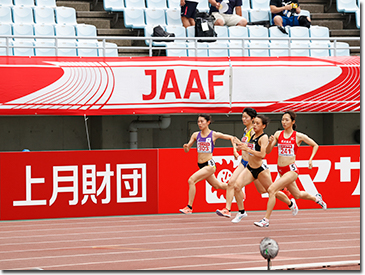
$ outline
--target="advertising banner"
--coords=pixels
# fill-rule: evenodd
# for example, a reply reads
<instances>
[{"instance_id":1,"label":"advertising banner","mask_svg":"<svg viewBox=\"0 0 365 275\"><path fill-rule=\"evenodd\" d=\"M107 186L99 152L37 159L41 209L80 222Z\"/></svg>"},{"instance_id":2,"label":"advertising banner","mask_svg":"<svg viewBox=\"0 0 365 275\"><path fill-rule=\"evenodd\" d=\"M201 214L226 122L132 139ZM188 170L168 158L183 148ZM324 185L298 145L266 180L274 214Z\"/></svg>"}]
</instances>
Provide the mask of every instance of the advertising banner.
<instances>
[{"instance_id":1,"label":"advertising banner","mask_svg":"<svg viewBox=\"0 0 365 275\"><path fill-rule=\"evenodd\" d=\"M302 57L220 57L216 58L138 57L99 58L95 57L0 57L0 115L105 115L146 114L215 113L240 113L243 108L248 106L253 107L259 112L271 113L289 109L299 112L360 112L360 56L349 57L326 57L322 58Z\"/></svg>"},{"instance_id":2,"label":"advertising banner","mask_svg":"<svg viewBox=\"0 0 365 275\"><path fill-rule=\"evenodd\" d=\"M181 147L176 149L126 150L84 151L46 152L12 152L0 153L0 220L32 219L124 215L179 213L179 209L184 208L188 202L188 178L198 170L196 149L192 148L187 154ZM308 170L308 159L311 153L311 147L303 146L299 149L296 163L300 172L297 183L300 190L304 190L313 195L321 193L329 208L360 207L360 145L353 146L320 146L313 162L313 169ZM225 207L225 190L214 190L205 180L196 184L196 194L193 206L193 212L214 212ZM241 159L234 160L232 148L214 148L214 158L217 169L215 173L218 180L227 182ZM244 203L246 211L266 210L267 194L259 194L252 182L245 189L246 198ZM277 157L277 146L266 158L274 182L278 176L276 165ZM298 209L320 209L320 206L312 201L297 199ZM274 209L289 209L285 204L278 200ZM233 202L231 210L236 211L238 207Z\"/></svg>"}]
</instances>

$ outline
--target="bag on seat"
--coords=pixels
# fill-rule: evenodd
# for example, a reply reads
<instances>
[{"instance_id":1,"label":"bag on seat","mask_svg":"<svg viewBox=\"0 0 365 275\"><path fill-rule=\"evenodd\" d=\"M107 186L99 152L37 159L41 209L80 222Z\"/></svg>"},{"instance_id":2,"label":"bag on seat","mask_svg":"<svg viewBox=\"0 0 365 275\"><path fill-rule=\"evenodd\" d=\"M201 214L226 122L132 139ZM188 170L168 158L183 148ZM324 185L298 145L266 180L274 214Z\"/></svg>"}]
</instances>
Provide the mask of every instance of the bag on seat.
<instances>
[{"instance_id":1,"label":"bag on seat","mask_svg":"<svg viewBox=\"0 0 365 275\"><path fill-rule=\"evenodd\" d=\"M175 37L175 34L173 33L166 32L160 25L153 27L153 32L151 36L156 37ZM154 42L172 42L175 40L161 40L155 41L154 39Z\"/></svg>"},{"instance_id":2,"label":"bag on seat","mask_svg":"<svg viewBox=\"0 0 365 275\"><path fill-rule=\"evenodd\" d=\"M215 19L214 16L207 14L209 13L203 12L198 12L196 13L195 22L195 37L217 37L217 35L215 31L214 30L214 23ZM209 40L199 39L198 42L214 42L217 40Z\"/></svg>"}]
</instances>

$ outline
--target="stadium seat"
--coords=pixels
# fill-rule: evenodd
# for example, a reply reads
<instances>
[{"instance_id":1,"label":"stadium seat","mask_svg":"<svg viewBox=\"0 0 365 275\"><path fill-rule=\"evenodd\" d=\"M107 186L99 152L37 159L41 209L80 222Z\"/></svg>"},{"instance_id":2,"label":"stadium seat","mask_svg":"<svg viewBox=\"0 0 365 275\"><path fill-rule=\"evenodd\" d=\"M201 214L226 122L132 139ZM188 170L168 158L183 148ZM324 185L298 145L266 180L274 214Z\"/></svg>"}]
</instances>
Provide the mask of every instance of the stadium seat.
<instances>
[{"instance_id":1,"label":"stadium seat","mask_svg":"<svg viewBox=\"0 0 365 275\"><path fill-rule=\"evenodd\" d=\"M311 40L311 42L318 41L326 42L328 43L330 42L329 37L330 37L329 32L329 28L324 26L311 26L309 30L309 34L310 38L328 38L328 40L314 40L316 39Z\"/></svg>"},{"instance_id":2,"label":"stadium seat","mask_svg":"<svg viewBox=\"0 0 365 275\"><path fill-rule=\"evenodd\" d=\"M208 55L212 57L225 57L229 56L228 43L228 41L226 40L217 40L216 42L208 43Z\"/></svg>"},{"instance_id":3,"label":"stadium seat","mask_svg":"<svg viewBox=\"0 0 365 275\"><path fill-rule=\"evenodd\" d=\"M172 9L176 8L180 10L181 6L180 5L180 0L167 0L167 5L169 9L173 8Z\"/></svg>"},{"instance_id":4,"label":"stadium seat","mask_svg":"<svg viewBox=\"0 0 365 275\"><path fill-rule=\"evenodd\" d=\"M176 8L170 8L166 10L166 21L167 25L175 25L182 26L181 17L181 10Z\"/></svg>"},{"instance_id":5,"label":"stadium seat","mask_svg":"<svg viewBox=\"0 0 365 275\"><path fill-rule=\"evenodd\" d=\"M200 0L197 6L197 9L201 12L207 12L209 13L210 8L208 0Z\"/></svg>"},{"instance_id":6,"label":"stadium seat","mask_svg":"<svg viewBox=\"0 0 365 275\"><path fill-rule=\"evenodd\" d=\"M42 6L41 7L37 6L33 8L34 12L34 22L37 24L49 24L54 25L55 23L55 19L54 10L52 7Z\"/></svg>"},{"instance_id":7,"label":"stadium seat","mask_svg":"<svg viewBox=\"0 0 365 275\"><path fill-rule=\"evenodd\" d=\"M222 38L230 36L228 34L228 27L226 26L214 26L214 29L217 34L217 38L218 37ZM228 39L223 39L219 40L216 41L221 42L228 43Z\"/></svg>"},{"instance_id":8,"label":"stadium seat","mask_svg":"<svg viewBox=\"0 0 365 275\"><path fill-rule=\"evenodd\" d=\"M166 0L145 0L146 2L146 7L149 8L163 9L167 9L167 5Z\"/></svg>"},{"instance_id":9,"label":"stadium seat","mask_svg":"<svg viewBox=\"0 0 365 275\"><path fill-rule=\"evenodd\" d=\"M58 56L77 56L76 43L77 42L72 41L68 41L64 40L58 42Z\"/></svg>"},{"instance_id":10,"label":"stadium seat","mask_svg":"<svg viewBox=\"0 0 365 275\"><path fill-rule=\"evenodd\" d=\"M289 30L289 36L292 38L303 38L303 40L294 40L297 41L308 42L309 44L309 29L305 27L290 27Z\"/></svg>"},{"instance_id":11,"label":"stadium seat","mask_svg":"<svg viewBox=\"0 0 365 275\"><path fill-rule=\"evenodd\" d=\"M112 12L120 12L124 11L125 7L125 5L124 0L103 0L103 6L105 11Z\"/></svg>"},{"instance_id":12,"label":"stadium seat","mask_svg":"<svg viewBox=\"0 0 365 275\"><path fill-rule=\"evenodd\" d=\"M118 52L117 45L118 44L107 42L105 44L105 56L108 57L116 57L118 56ZM98 56L104 57L104 53L103 42L98 42Z\"/></svg>"},{"instance_id":13,"label":"stadium seat","mask_svg":"<svg viewBox=\"0 0 365 275\"><path fill-rule=\"evenodd\" d=\"M49 7L56 8L56 0L35 0L36 7L37 6L45 6Z\"/></svg>"},{"instance_id":14,"label":"stadium seat","mask_svg":"<svg viewBox=\"0 0 365 275\"><path fill-rule=\"evenodd\" d=\"M246 40L244 43L245 47L242 47L242 42L240 41L232 41L228 43L229 51L229 56L249 56L248 53L248 43Z\"/></svg>"},{"instance_id":15,"label":"stadium seat","mask_svg":"<svg viewBox=\"0 0 365 275\"><path fill-rule=\"evenodd\" d=\"M0 40L0 56L12 56L13 54L13 49L12 47L6 48L7 42L4 40ZM13 42L9 40L9 46L12 46L13 44Z\"/></svg>"},{"instance_id":16,"label":"stadium seat","mask_svg":"<svg viewBox=\"0 0 365 275\"><path fill-rule=\"evenodd\" d=\"M268 38L268 28L261 26L251 26L249 27L248 28L248 32L249 38ZM251 40L250 41L251 43Z\"/></svg>"},{"instance_id":17,"label":"stadium seat","mask_svg":"<svg viewBox=\"0 0 365 275\"><path fill-rule=\"evenodd\" d=\"M232 26L228 27L228 36L231 38L248 38L248 29L247 27L237 26ZM230 42L237 42L242 44L242 40L230 39Z\"/></svg>"},{"instance_id":18,"label":"stadium seat","mask_svg":"<svg viewBox=\"0 0 365 275\"><path fill-rule=\"evenodd\" d=\"M277 39L276 40L273 38L289 38L289 35L287 34L285 34L279 30L277 26L272 26L268 28L269 35L270 39L270 42L277 41L283 41L287 43L286 41ZM289 32L288 27L285 27L287 32L288 34Z\"/></svg>"},{"instance_id":19,"label":"stadium seat","mask_svg":"<svg viewBox=\"0 0 365 275\"><path fill-rule=\"evenodd\" d=\"M77 49L77 54L78 56L89 57L97 57L98 55L98 44L97 42L87 41L78 41L77 43L76 41Z\"/></svg>"},{"instance_id":20,"label":"stadium seat","mask_svg":"<svg viewBox=\"0 0 365 275\"><path fill-rule=\"evenodd\" d=\"M208 43L197 43L197 53L196 55L195 42L189 42L185 45L187 45L188 51L188 56L191 57L196 57L194 56L201 57L208 57Z\"/></svg>"},{"instance_id":21,"label":"stadium seat","mask_svg":"<svg viewBox=\"0 0 365 275\"><path fill-rule=\"evenodd\" d=\"M145 15L146 25L151 26L158 26L156 25L166 26L166 18L164 9L147 8L146 10L145 8Z\"/></svg>"},{"instance_id":22,"label":"stadium seat","mask_svg":"<svg viewBox=\"0 0 365 275\"><path fill-rule=\"evenodd\" d=\"M336 52L334 48L335 47L334 43L330 43L330 47L333 49L330 49L330 55L333 56L350 56L350 53L349 44L345 42L337 42L336 45Z\"/></svg>"},{"instance_id":23,"label":"stadium seat","mask_svg":"<svg viewBox=\"0 0 365 275\"><path fill-rule=\"evenodd\" d=\"M76 12L74 8L68 7L56 7L55 12L56 20L57 24L65 24L76 25L77 23L76 16Z\"/></svg>"},{"instance_id":24,"label":"stadium seat","mask_svg":"<svg viewBox=\"0 0 365 275\"><path fill-rule=\"evenodd\" d=\"M271 20L270 19L269 11L268 10L250 9L252 10L248 10L249 16L249 22L267 21Z\"/></svg>"},{"instance_id":25,"label":"stadium seat","mask_svg":"<svg viewBox=\"0 0 365 275\"><path fill-rule=\"evenodd\" d=\"M289 56L288 43L287 41L273 40L269 43L269 52L270 56L274 57L281 56Z\"/></svg>"},{"instance_id":26,"label":"stadium seat","mask_svg":"<svg viewBox=\"0 0 365 275\"><path fill-rule=\"evenodd\" d=\"M359 8L356 2L356 0L336 0L336 7L338 12L343 13L355 13Z\"/></svg>"},{"instance_id":27,"label":"stadium seat","mask_svg":"<svg viewBox=\"0 0 365 275\"><path fill-rule=\"evenodd\" d=\"M7 6L0 6L0 22L4 24L11 24L13 23L12 16L11 7Z\"/></svg>"},{"instance_id":28,"label":"stadium seat","mask_svg":"<svg viewBox=\"0 0 365 275\"><path fill-rule=\"evenodd\" d=\"M13 41L14 48L13 49L13 55L16 56L34 56L34 50L33 46L35 45L32 43L34 42L21 40L22 41L17 40L19 41Z\"/></svg>"},{"instance_id":29,"label":"stadium seat","mask_svg":"<svg viewBox=\"0 0 365 275\"><path fill-rule=\"evenodd\" d=\"M0 0L0 6L7 6L12 7L13 5L13 1L11 0Z\"/></svg>"},{"instance_id":30,"label":"stadium seat","mask_svg":"<svg viewBox=\"0 0 365 275\"><path fill-rule=\"evenodd\" d=\"M360 9L358 9L355 13L355 18L356 26L359 30L360 28Z\"/></svg>"},{"instance_id":31,"label":"stadium seat","mask_svg":"<svg viewBox=\"0 0 365 275\"><path fill-rule=\"evenodd\" d=\"M54 27L53 25L43 24L35 24L34 27L34 33L35 37L40 36L48 37L52 38L55 37L55 32ZM39 38L35 38L36 41L55 42L55 39Z\"/></svg>"},{"instance_id":32,"label":"stadium seat","mask_svg":"<svg viewBox=\"0 0 365 275\"><path fill-rule=\"evenodd\" d=\"M166 46L166 56L184 57L187 57L187 54L186 43L177 43L173 42L175 43L168 43Z\"/></svg>"},{"instance_id":33,"label":"stadium seat","mask_svg":"<svg viewBox=\"0 0 365 275\"><path fill-rule=\"evenodd\" d=\"M264 10L270 10L270 0L251 0L251 9Z\"/></svg>"},{"instance_id":34,"label":"stadium seat","mask_svg":"<svg viewBox=\"0 0 365 275\"><path fill-rule=\"evenodd\" d=\"M0 36L8 36L12 35L12 29L11 24L5 23L0 23ZM3 38L0 37L0 41L6 41L6 38L5 37Z\"/></svg>"},{"instance_id":35,"label":"stadium seat","mask_svg":"<svg viewBox=\"0 0 365 275\"><path fill-rule=\"evenodd\" d=\"M142 29L146 26L145 21L144 9L138 8L125 8L124 11L124 25L126 28L137 29Z\"/></svg>"},{"instance_id":36,"label":"stadium seat","mask_svg":"<svg viewBox=\"0 0 365 275\"><path fill-rule=\"evenodd\" d=\"M247 21L248 23L250 20L249 15L249 11L247 10L241 10L242 14L241 16L245 18ZM235 12L234 10L234 14L237 14Z\"/></svg>"},{"instance_id":37,"label":"stadium seat","mask_svg":"<svg viewBox=\"0 0 365 275\"><path fill-rule=\"evenodd\" d=\"M17 6L13 6L12 8L13 22L19 24L23 23L24 24L34 24L33 9L30 7Z\"/></svg>"},{"instance_id":38,"label":"stadium seat","mask_svg":"<svg viewBox=\"0 0 365 275\"><path fill-rule=\"evenodd\" d=\"M270 56L269 53L269 41L267 40L261 40L259 41L252 41L249 43L248 44L249 56L262 56L266 57Z\"/></svg>"},{"instance_id":39,"label":"stadium seat","mask_svg":"<svg viewBox=\"0 0 365 275\"><path fill-rule=\"evenodd\" d=\"M309 57L310 55L309 45L309 41L306 41L299 40L295 41L292 41L290 45L291 47L290 55L293 56L305 56Z\"/></svg>"},{"instance_id":40,"label":"stadium seat","mask_svg":"<svg viewBox=\"0 0 365 275\"><path fill-rule=\"evenodd\" d=\"M35 52L35 56L56 56L56 52L55 48L52 48L52 46L55 46L55 43L50 41L35 41L34 44L36 46L34 50Z\"/></svg>"},{"instance_id":41,"label":"stadium seat","mask_svg":"<svg viewBox=\"0 0 365 275\"><path fill-rule=\"evenodd\" d=\"M329 43L321 41L311 41L313 42L309 43L310 51L310 56L313 57L325 57L330 56L329 47ZM319 48L321 49L318 49Z\"/></svg>"},{"instance_id":42,"label":"stadium seat","mask_svg":"<svg viewBox=\"0 0 365 275\"><path fill-rule=\"evenodd\" d=\"M175 37L184 38L186 38L186 31L185 27L181 26L173 25L167 25L165 28L166 31L170 33L174 33L175 35ZM186 43L186 39L182 40L178 40L178 39L173 42L175 43ZM170 44L169 42L168 44Z\"/></svg>"},{"instance_id":43,"label":"stadium seat","mask_svg":"<svg viewBox=\"0 0 365 275\"><path fill-rule=\"evenodd\" d=\"M311 15L309 11L307 10L305 10L301 9L301 12L297 15L300 16L306 16L310 18L311 18Z\"/></svg>"},{"instance_id":44,"label":"stadium seat","mask_svg":"<svg viewBox=\"0 0 365 275\"><path fill-rule=\"evenodd\" d=\"M146 8L145 1L146 0L125 0L125 7L128 8L140 9L144 9Z\"/></svg>"},{"instance_id":45,"label":"stadium seat","mask_svg":"<svg viewBox=\"0 0 365 275\"><path fill-rule=\"evenodd\" d=\"M243 10L247 10L251 9L251 7L250 0L242 0L242 4L241 9Z\"/></svg>"},{"instance_id":46,"label":"stadium seat","mask_svg":"<svg viewBox=\"0 0 365 275\"><path fill-rule=\"evenodd\" d=\"M73 25L62 25L58 24L56 25L55 26L55 35L58 37L72 37L76 36L75 29ZM60 38L59 41L74 42L76 42L76 39L71 39L73 38L67 39Z\"/></svg>"},{"instance_id":47,"label":"stadium seat","mask_svg":"<svg viewBox=\"0 0 365 275\"><path fill-rule=\"evenodd\" d=\"M32 7L36 6L34 5L34 1L32 0L13 0L14 4L14 6Z\"/></svg>"},{"instance_id":48,"label":"stadium seat","mask_svg":"<svg viewBox=\"0 0 365 275\"><path fill-rule=\"evenodd\" d=\"M19 36L23 36L24 37L20 37L14 38L14 41L28 41L33 42L34 40L34 29L32 24L13 24L12 28L13 30L13 35Z\"/></svg>"},{"instance_id":49,"label":"stadium seat","mask_svg":"<svg viewBox=\"0 0 365 275\"><path fill-rule=\"evenodd\" d=\"M76 36L79 38L76 40L83 42L94 42L94 43L98 42L96 37L97 35L97 31L95 26L94 25L84 24L79 24L75 26ZM91 37L87 39L79 39L82 38L87 38L85 37Z\"/></svg>"}]
</instances>

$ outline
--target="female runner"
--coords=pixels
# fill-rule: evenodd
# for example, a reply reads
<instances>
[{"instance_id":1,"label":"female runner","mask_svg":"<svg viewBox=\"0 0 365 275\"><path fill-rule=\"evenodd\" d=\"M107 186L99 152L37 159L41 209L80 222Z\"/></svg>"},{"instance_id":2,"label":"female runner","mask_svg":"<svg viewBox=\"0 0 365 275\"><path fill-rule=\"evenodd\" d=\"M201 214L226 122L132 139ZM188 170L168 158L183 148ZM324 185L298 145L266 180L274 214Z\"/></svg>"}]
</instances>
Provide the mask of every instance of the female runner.
<instances>
[{"instance_id":1,"label":"female runner","mask_svg":"<svg viewBox=\"0 0 365 275\"><path fill-rule=\"evenodd\" d=\"M234 138L233 136L210 130L209 126L211 122L211 116L207 114L200 114L198 118L198 126L200 130L199 132L194 132L191 137L189 142L183 145L184 151L187 153L196 140L197 142L198 162L198 166L200 169L191 176L188 181L189 187L189 197L188 204L185 208L178 210L185 214L192 214L192 207L196 192L196 183L200 181L205 179L210 185L217 189L227 190L227 184L222 182L218 181L214 174L216 168L214 160L212 159L215 141L219 138L222 139L231 140L232 146L234 143Z\"/></svg>"},{"instance_id":2,"label":"female runner","mask_svg":"<svg viewBox=\"0 0 365 275\"><path fill-rule=\"evenodd\" d=\"M295 181L298 177L299 171L295 163L297 151L302 141L311 146L312 146L312 153L309 159L309 169L313 169L312 161L319 147L315 141L306 135L295 131L296 127L295 120L297 115L292 111L286 111L282 117L282 125L284 129L283 131L276 131L274 135L269 137L269 144L266 151L269 155L276 143L278 143L278 161L277 165L280 178L273 183L268 189L269 199L267 205L267 210L264 218L258 222L254 222L255 225L259 227L269 227L269 219L276 202L276 193L285 187L288 189L295 199L302 199L311 200L320 205L323 209L327 209L327 205L323 200L321 195L317 194L314 196L304 191L299 190Z\"/></svg>"},{"instance_id":3,"label":"female runner","mask_svg":"<svg viewBox=\"0 0 365 275\"><path fill-rule=\"evenodd\" d=\"M248 153L242 149L242 158L240 163L234 171L231 177L228 182L228 185L226 193L226 207L221 210L217 209L216 212L217 215L222 216L229 218L231 217L231 207L234 195L234 186L240 173L244 170L248 163ZM248 107L243 110L242 115L242 122L246 127L243 134L241 141L247 144L251 139L254 134L253 127L253 121L257 114L256 110ZM288 201L287 195L286 197L281 191L277 193L278 199L288 204L289 207L292 211L293 215L296 215L298 213L298 209L296 203L294 199ZM239 208L239 211L236 216L232 221L233 223L237 223L243 218L247 216L242 201L242 208ZM266 193L267 191L261 184L258 180L253 180L256 188L260 194ZM235 144L234 145L234 154L236 160L239 156Z\"/></svg>"}]
</instances>

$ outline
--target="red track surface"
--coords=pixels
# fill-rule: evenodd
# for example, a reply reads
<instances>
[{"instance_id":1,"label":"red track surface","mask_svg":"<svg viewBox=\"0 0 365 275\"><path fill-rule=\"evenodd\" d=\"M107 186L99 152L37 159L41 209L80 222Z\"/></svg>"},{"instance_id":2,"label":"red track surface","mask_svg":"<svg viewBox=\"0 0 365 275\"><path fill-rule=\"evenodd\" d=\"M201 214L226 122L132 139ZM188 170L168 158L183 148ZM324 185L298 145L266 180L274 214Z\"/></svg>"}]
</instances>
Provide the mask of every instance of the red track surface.
<instances>
[{"instance_id":1,"label":"red track surface","mask_svg":"<svg viewBox=\"0 0 365 275\"><path fill-rule=\"evenodd\" d=\"M201 270L262 269L267 266L266 260L261 257L259 250L260 241L265 237L270 237L279 243L279 254L273 261L272 267L333 262L344 263L351 260L360 263L360 208L353 209L301 210L297 216L293 217L290 211L274 211L268 228L257 228L252 223L261 219L265 212L249 212L247 217L238 224L231 223L229 219L209 213L186 215L180 214L166 215L130 216L47 220L13 221L1 222L0 249L0 270L41 268L47 270Z\"/></svg>"}]
</instances>

